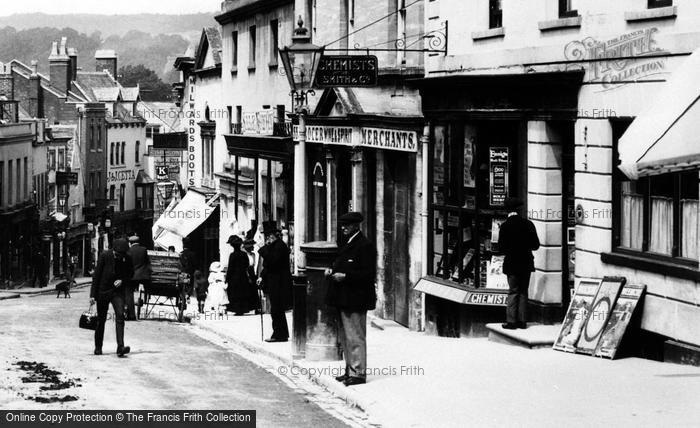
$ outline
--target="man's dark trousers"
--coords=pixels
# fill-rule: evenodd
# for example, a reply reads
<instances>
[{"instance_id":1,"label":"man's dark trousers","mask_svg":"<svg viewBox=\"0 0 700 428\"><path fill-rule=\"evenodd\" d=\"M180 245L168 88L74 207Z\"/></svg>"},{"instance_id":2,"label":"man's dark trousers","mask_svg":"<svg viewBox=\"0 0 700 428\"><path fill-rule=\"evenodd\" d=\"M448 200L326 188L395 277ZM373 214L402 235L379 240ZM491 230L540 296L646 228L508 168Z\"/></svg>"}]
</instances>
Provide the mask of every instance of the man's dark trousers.
<instances>
[{"instance_id":1,"label":"man's dark trousers","mask_svg":"<svg viewBox=\"0 0 700 428\"><path fill-rule=\"evenodd\" d=\"M97 305L98 323L95 332L95 348L101 349L103 344L104 332L109 304L111 304L115 314L116 338L118 347L124 347L124 341L124 292L123 291L112 291L108 293L102 294L97 298Z\"/></svg>"},{"instance_id":2,"label":"man's dark trousers","mask_svg":"<svg viewBox=\"0 0 700 428\"><path fill-rule=\"evenodd\" d=\"M272 321L272 325L273 331L271 337L280 340L287 340L289 336L288 324L286 317L285 308L282 301L281 303L277 297L270 296L270 313Z\"/></svg>"},{"instance_id":3,"label":"man's dark trousers","mask_svg":"<svg viewBox=\"0 0 700 428\"><path fill-rule=\"evenodd\" d=\"M507 306L506 321L511 324L527 322L527 315L528 293L531 272L522 272L522 273L512 274L507 276L508 280L509 288L507 299Z\"/></svg>"}]
</instances>

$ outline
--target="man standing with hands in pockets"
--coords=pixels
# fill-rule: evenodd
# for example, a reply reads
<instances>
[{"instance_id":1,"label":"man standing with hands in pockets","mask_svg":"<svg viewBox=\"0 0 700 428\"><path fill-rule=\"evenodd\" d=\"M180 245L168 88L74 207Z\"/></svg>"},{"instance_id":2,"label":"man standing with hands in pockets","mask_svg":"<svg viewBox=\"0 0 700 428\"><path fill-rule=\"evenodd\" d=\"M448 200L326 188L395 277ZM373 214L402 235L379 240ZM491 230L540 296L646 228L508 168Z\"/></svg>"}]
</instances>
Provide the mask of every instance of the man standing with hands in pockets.
<instances>
[{"instance_id":1,"label":"man standing with hands in pockets","mask_svg":"<svg viewBox=\"0 0 700 428\"><path fill-rule=\"evenodd\" d=\"M117 355L121 357L130 352L130 346L124 346L124 313L125 291L133 275L133 264L127 253L129 249L128 242L124 239L116 239L113 244L113 249L105 251L100 255L93 275L90 293L90 304L97 302L98 323L95 332L95 344L94 355L101 355L104 335L104 331L108 308L111 302L115 315L116 336L117 344Z\"/></svg>"},{"instance_id":2,"label":"man standing with hands in pockets","mask_svg":"<svg viewBox=\"0 0 700 428\"><path fill-rule=\"evenodd\" d=\"M346 242L340 249L331 269L326 269L326 275L330 280L327 301L329 305L338 308L340 328L339 337L346 365L345 374L335 378L347 386L366 383L367 360L366 351L366 312L375 308L376 300L375 282L376 264L376 248L361 232L359 226L364 217L358 212L349 212L338 218Z\"/></svg>"}]
</instances>

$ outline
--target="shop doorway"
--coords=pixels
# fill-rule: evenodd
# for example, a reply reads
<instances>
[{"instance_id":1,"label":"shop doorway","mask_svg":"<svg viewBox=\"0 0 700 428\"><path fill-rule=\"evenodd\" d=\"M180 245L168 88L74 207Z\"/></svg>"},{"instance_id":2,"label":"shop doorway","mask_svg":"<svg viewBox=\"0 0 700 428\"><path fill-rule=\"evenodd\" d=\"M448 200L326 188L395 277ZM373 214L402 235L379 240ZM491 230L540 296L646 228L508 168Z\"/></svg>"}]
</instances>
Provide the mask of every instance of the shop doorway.
<instances>
[{"instance_id":1,"label":"shop doorway","mask_svg":"<svg viewBox=\"0 0 700 428\"><path fill-rule=\"evenodd\" d=\"M408 245L409 219L409 197L410 193L408 171L410 171L406 156L402 154L385 153L385 173L384 192L385 198L384 227L386 239L386 248L392 249L386 253L386 273L387 289L392 295L394 303L394 321L407 327L409 318L408 299L409 292Z\"/></svg>"},{"instance_id":2,"label":"shop doorway","mask_svg":"<svg viewBox=\"0 0 700 428\"><path fill-rule=\"evenodd\" d=\"M354 209L352 206L352 170L350 156L350 152L344 151L337 151L336 174L336 204L338 217ZM339 247L345 242L340 228L340 224L336 222L336 234Z\"/></svg>"}]
</instances>

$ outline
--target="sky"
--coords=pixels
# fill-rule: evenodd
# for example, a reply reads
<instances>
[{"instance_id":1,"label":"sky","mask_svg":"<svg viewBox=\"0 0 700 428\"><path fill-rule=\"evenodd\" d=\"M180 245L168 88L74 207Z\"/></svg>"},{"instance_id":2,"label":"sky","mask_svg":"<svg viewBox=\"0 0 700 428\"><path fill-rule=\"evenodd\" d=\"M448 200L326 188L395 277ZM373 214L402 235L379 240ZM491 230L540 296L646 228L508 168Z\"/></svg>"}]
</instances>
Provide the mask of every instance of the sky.
<instances>
[{"instance_id":1,"label":"sky","mask_svg":"<svg viewBox=\"0 0 700 428\"><path fill-rule=\"evenodd\" d=\"M30 13L41 12L49 14L63 14L78 13L115 14L156 13L177 14L220 11L222 0L121 0L117 1L89 0L3 0L0 9L0 16L5 16L17 13Z\"/></svg>"}]
</instances>

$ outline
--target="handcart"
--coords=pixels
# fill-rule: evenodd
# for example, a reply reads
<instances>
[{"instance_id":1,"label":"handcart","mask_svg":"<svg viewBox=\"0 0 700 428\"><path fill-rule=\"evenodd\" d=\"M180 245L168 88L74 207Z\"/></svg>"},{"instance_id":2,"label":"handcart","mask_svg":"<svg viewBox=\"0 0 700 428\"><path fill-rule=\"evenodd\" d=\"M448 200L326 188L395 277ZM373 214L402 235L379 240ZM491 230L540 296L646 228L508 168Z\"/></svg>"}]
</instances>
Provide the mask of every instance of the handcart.
<instances>
[{"instance_id":1,"label":"handcart","mask_svg":"<svg viewBox=\"0 0 700 428\"><path fill-rule=\"evenodd\" d=\"M139 291L138 308L138 316L141 317L141 308L144 307L144 318L148 318L156 306L172 307L177 315L178 322L183 322L184 314L187 304L187 294L190 282L189 274L181 272L179 255L173 252L148 250L148 255L150 259L152 268L151 282L143 285L143 288Z\"/></svg>"}]
</instances>

